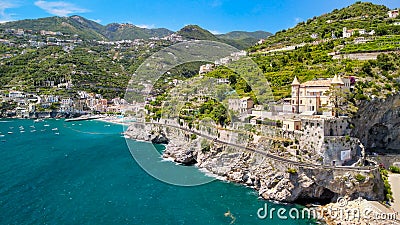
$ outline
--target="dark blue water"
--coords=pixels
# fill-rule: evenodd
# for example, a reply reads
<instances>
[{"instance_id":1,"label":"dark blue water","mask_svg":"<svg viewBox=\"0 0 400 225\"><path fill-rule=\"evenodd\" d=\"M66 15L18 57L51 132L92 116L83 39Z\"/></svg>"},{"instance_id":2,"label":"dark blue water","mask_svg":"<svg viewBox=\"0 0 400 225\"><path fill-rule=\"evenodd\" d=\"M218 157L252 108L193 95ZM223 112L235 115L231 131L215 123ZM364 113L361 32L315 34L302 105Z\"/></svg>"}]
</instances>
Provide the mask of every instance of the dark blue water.
<instances>
[{"instance_id":1,"label":"dark blue water","mask_svg":"<svg viewBox=\"0 0 400 225\"><path fill-rule=\"evenodd\" d=\"M236 219L232 224L313 224L308 221L270 219L260 220L257 216L258 208L263 207L266 202L259 199L256 193L248 188L230 183L219 181L193 187L180 187L164 183L148 175L133 158L121 134L123 126L94 121L66 123L62 120L48 120L36 123L32 120L11 120L1 119L0 125L0 150L0 224L229 224L234 220L223 215L229 210ZM139 146L145 150L152 145L142 142ZM295 207L289 206L275 205L268 203L272 207ZM201 173L193 172L193 176L205 176ZM162 161L158 158L154 161Z\"/></svg>"}]
</instances>

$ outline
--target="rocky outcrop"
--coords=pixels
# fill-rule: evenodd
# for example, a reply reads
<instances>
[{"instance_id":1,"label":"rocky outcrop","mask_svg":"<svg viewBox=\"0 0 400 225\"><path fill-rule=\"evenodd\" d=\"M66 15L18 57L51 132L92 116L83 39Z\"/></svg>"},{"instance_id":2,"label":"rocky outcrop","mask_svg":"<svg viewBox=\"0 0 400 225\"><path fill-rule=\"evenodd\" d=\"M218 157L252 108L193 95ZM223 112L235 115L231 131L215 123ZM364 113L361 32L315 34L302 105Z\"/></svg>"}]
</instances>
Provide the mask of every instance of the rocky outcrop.
<instances>
[{"instance_id":1,"label":"rocky outcrop","mask_svg":"<svg viewBox=\"0 0 400 225\"><path fill-rule=\"evenodd\" d=\"M169 140L165 134L162 130L163 129L154 129L157 127L153 127L148 125L138 123L134 123L127 129L126 134L127 135L132 139L146 141L151 142L157 144L168 144Z\"/></svg>"},{"instance_id":2,"label":"rocky outcrop","mask_svg":"<svg viewBox=\"0 0 400 225\"><path fill-rule=\"evenodd\" d=\"M382 199L383 194L376 190L383 190L378 170L368 171L345 171L319 168L301 167L280 162L274 160L257 153L247 151L243 149L216 143L211 140L195 137L189 133L176 128L152 125L142 125L138 124L130 127L127 132L131 138L151 141L160 136L167 137L169 141L163 156L169 158L173 158L175 162L181 163L185 165L190 165L195 164L197 167L206 169L212 173L226 178L227 180L243 184L256 189L263 198L269 200L274 200L282 202L298 202L305 203L314 202L327 203L335 200L340 196L348 196L349 198L362 197L369 199ZM143 135L143 131L148 132Z\"/></svg>"},{"instance_id":3,"label":"rocky outcrop","mask_svg":"<svg viewBox=\"0 0 400 225\"><path fill-rule=\"evenodd\" d=\"M359 106L358 112L352 120L354 127L352 131L352 136L359 138L363 145L368 149L374 148L392 150L400 152L400 95L398 94L384 99L376 99L369 101L362 102Z\"/></svg>"}]
</instances>

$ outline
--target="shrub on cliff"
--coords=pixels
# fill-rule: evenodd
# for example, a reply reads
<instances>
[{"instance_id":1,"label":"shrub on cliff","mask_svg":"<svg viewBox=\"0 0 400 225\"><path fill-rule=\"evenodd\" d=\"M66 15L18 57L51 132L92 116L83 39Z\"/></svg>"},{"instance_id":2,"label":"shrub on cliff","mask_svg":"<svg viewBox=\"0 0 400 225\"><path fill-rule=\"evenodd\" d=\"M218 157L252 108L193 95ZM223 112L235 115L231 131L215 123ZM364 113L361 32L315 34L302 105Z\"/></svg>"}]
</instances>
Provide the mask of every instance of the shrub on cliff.
<instances>
[{"instance_id":1,"label":"shrub on cliff","mask_svg":"<svg viewBox=\"0 0 400 225\"><path fill-rule=\"evenodd\" d=\"M366 178L366 176L364 176L361 174L357 174L356 173L355 178L358 182L364 182Z\"/></svg>"},{"instance_id":2,"label":"shrub on cliff","mask_svg":"<svg viewBox=\"0 0 400 225\"><path fill-rule=\"evenodd\" d=\"M389 169L392 173L400 173L400 168L396 166L390 166Z\"/></svg>"},{"instance_id":3,"label":"shrub on cliff","mask_svg":"<svg viewBox=\"0 0 400 225\"><path fill-rule=\"evenodd\" d=\"M296 174L297 172L298 171L294 168L289 168L288 167L287 172L291 174Z\"/></svg>"}]
</instances>

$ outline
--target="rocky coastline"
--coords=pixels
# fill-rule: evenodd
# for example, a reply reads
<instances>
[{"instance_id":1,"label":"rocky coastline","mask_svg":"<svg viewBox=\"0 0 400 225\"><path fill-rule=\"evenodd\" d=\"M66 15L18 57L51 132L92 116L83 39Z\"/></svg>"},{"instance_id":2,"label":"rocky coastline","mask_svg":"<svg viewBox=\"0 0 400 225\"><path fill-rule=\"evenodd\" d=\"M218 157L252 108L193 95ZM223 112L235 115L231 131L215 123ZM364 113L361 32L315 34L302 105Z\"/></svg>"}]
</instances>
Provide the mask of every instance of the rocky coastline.
<instances>
[{"instance_id":1,"label":"rocky coastline","mask_svg":"<svg viewBox=\"0 0 400 225\"><path fill-rule=\"evenodd\" d=\"M167 144L167 147L163 154L164 158L173 158L175 162L187 165L195 165L227 180L245 185L257 190L260 196L265 199L283 202L307 204L310 203L318 203L325 204L336 201L339 197L344 196L350 199L354 199L361 197L370 200L383 200L383 194L376 190L383 190L381 179L378 170L364 171L346 171L317 168L301 167L278 162L259 154L242 149L214 142L211 140L199 137L195 137L188 132L181 129L153 124L149 124L133 123L125 133L131 139ZM362 176L364 179L357 179L357 176Z\"/></svg>"}]
</instances>

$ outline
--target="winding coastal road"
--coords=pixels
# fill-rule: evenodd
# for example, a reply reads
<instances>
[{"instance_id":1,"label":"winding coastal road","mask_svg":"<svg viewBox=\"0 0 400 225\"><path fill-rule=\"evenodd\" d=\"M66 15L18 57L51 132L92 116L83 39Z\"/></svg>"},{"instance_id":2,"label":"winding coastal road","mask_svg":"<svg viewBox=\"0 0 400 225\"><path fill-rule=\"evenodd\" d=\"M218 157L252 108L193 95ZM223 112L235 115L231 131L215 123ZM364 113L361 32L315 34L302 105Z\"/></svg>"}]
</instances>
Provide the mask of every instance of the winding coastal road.
<instances>
[{"instance_id":1,"label":"winding coastal road","mask_svg":"<svg viewBox=\"0 0 400 225\"><path fill-rule=\"evenodd\" d=\"M290 165L306 168L314 169L318 168L336 170L359 171L363 171L368 172L374 168L368 167L355 167L335 166L337 167L331 166L327 166L315 164L300 162L295 161L291 160L271 154L264 151L259 150L245 146L240 145L223 141L218 139L201 133L197 131L186 128L181 126L170 124L157 123L151 122L145 122L145 124L150 124L170 127L182 130L199 136L218 143L238 148L244 149L248 151L260 154L268 158L278 162L284 163ZM143 122L133 122L136 123L143 124Z\"/></svg>"}]
</instances>

